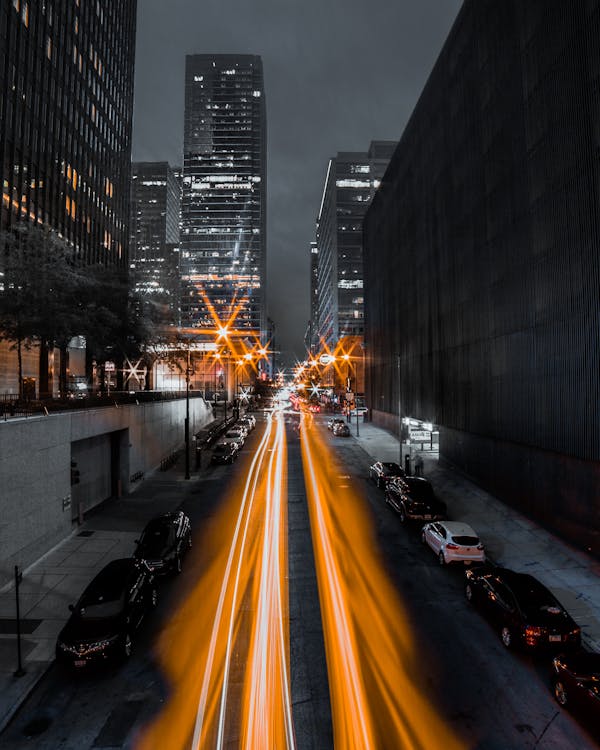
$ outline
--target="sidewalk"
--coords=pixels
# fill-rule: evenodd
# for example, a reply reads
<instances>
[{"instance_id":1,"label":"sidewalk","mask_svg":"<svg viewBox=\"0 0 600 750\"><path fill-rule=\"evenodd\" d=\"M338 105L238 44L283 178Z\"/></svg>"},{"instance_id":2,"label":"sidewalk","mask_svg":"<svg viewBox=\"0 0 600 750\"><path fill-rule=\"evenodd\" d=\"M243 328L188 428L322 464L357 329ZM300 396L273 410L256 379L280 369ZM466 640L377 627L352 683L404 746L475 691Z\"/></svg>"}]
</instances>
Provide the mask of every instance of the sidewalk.
<instances>
[{"instance_id":1,"label":"sidewalk","mask_svg":"<svg viewBox=\"0 0 600 750\"><path fill-rule=\"evenodd\" d=\"M176 509L194 486L196 477L193 472L190 482L184 479L184 468L182 458L175 467L165 472L156 471L136 487L135 492L121 499L108 501L90 514L82 525L23 573L20 589L21 638L22 658L25 675L18 677L13 675L17 668L16 609L14 585L9 584L0 589L0 733L37 683L54 662L54 651L57 635L69 616L68 605L76 602L85 587L110 560L131 556L134 550L134 540L138 538L147 520L156 515Z\"/></svg>"},{"instance_id":2,"label":"sidewalk","mask_svg":"<svg viewBox=\"0 0 600 750\"><path fill-rule=\"evenodd\" d=\"M581 627L583 643L589 649L600 653L600 562L579 551L483 490L457 470L444 466L424 453L424 476L430 480L436 492L447 504L450 518L467 522L477 531L486 548L486 554L497 564L534 575L552 591ZM399 462L399 445L397 437L369 423L360 423L360 437L353 437L374 460Z\"/></svg>"}]
</instances>

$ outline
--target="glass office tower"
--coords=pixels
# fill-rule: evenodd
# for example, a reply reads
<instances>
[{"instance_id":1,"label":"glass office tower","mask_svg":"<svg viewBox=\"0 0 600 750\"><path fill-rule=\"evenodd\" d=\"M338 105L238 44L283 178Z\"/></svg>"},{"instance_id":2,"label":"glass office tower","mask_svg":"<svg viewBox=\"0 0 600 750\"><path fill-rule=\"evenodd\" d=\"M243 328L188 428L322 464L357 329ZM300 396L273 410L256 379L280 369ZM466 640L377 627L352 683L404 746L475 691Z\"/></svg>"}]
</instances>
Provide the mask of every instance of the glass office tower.
<instances>
[{"instance_id":1,"label":"glass office tower","mask_svg":"<svg viewBox=\"0 0 600 750\"><path fill-rule=\"evenodd\" d=\"M182 325L197 328L215 328L215 319L211 311L224 323L235 314L234 328L258 334L263 342L266 337L265 274L266 268L266 122L262 64L260 57L249 55L190 55L186 59L184 155L180 268L182 288Z\"/></svg>"}]
</instances>

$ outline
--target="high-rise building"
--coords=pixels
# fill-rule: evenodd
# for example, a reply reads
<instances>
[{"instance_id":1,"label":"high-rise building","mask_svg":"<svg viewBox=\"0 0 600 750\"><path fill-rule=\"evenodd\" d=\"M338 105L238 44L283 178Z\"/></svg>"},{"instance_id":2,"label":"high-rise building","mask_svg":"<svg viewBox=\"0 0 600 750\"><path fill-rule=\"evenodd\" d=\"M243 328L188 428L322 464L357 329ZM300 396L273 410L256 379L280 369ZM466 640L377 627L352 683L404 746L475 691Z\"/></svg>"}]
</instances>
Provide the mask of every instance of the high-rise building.
<instances>
[{"instance_id":1,"label":"high-rise building","mask_svg":"<svg viewBox=\"0 0 600 750\"><path fill-rule=\"evenodd\" d=\"M49 227L72 244L74 254L86 263L114 264L126 269L128 259L131 140L136 14L136 0L85 2L77 0L54 0L50 3L27 0L0 0L0 168L2 183L0 228L5 230L21 220ZM6 342L0 341L0 390L18 393L14 356ZM33 356L27 355L23 375L38 376Z\"/></svg>"},{"instance_id":2,"label":"high-rise building","mask_svg":"<svg viewBox=\"0 0 600 750\"><path fill-rule=\"evenodd\" d=\"M5 228L22 219L48 225L72 243L76 254L88 262L116 263L126 267L127 257L134 54L135 44L136 0L125 0L119 3L55 0L51 3L26 0L0 0L0 120L0 167L2 179L1 227Z\"/></svg>"},{"instance_id":3,"label":"high-rise building","mask_svg":"<svg viewBox=\"0 0 600 750\"><path fill-rule=\"evenodd\" d=\"M182 325L191 327L214 328L215 322L210 310L224 323L236 312L234 328L252 332L265 341L267 324L265 297L266 255L266 121L262 63L260 57L249 55L203 55L186 57L184 154L181 237Z\"/></svg>"},{"instance_id":4,"label":"high-rise building","mask_svg":"<svg viewBox=\"0 0 600 750\"><path fill-rule=\"evenodd\" d=\"M373 141L370 145L368 152L341 152L329 162L317 224L317 267L315 275L316 281L316 320L313 324L318 332L318 338L333 348L341 338L347 336L362 337L364 328L363 267L362 224L363 218L397 144L390 141Z\"/></svg>"},{"instance_id":5,"label":"high-rise building","mask_svg":"<svg viewBox=\"0 0 600 750\"><path fill-rule=\"evenodd\" d=\"M179 230L181 195L181 185L174 171L167 162L134 162L132 173L131 205L130 284L140 298L165 306L170 312L164 316L166 322L177 324L179 320Z\"/></svg>"}]
</instances>

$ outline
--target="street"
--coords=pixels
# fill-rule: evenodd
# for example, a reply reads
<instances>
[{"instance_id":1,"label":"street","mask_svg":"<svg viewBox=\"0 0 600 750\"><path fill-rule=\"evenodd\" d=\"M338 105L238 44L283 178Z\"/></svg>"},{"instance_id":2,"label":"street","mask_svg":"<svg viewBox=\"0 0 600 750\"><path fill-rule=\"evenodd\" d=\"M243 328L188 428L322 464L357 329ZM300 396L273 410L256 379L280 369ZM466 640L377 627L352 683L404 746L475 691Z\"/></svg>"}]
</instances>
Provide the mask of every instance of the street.
<instances>
[{"instance_id":1,"label":"street","mask_svg":"<svg viewBox=\"0 0 600 750\"><path fill-rule=\"evenodd\" d=\"M222 747L315 749L342 748L433 748L588 750L599 746L571 716L556 705L549 687L549 657L507 652L489 624L463 598L463 568L441 568L432 552L421 544L418 527L403 527L377 487L367 479L371 459L353 438L335 438L325 428L325 418L284 414L258 423L236 465L204 468L192 493L181 507L192 520L194 544L179 578L161 581L159 608L143 625L130 662L107 670L74 675L53 665L0 738L0 747L50 750L127 747L153 748ZM98 524L110 524L112 518L98 514Z\"/></svg>"}]
</instances>

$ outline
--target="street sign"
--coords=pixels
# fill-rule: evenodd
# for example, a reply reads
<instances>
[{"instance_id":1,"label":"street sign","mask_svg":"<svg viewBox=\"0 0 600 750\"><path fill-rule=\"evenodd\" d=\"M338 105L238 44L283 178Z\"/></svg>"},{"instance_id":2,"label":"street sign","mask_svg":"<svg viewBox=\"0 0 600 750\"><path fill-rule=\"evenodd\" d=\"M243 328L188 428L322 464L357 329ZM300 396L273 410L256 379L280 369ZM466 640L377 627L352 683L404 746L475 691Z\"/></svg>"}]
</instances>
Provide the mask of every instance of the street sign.
<instances>
[{"instance_id":1,"label":"street sign","mask_svg":"<svg viewBox=\"0 0 600 750\"><path fill-rule=\"evenodd\" d=\"M411 442L430 442L432 433L428 431L422 430L415 430L410 432L410 438Z\"/></svg>"},{"instance_id":2,"label":"street sign","mask_svg":"<svg viewBox=\"0 0 600 750\"><path fill-rule=\"evenodd\" d=\"M105 364L105 371L108 372L114 372L116 368L115 367L115 363L108 360Z\"/></svg>"},{"instance_id":3,"label":"street sign","mask_svg":"<svg viewBox=\"0 0 600 750\"><path fill-rule=\"evenodd\" d=\"M348 401L353 401L354 399L354 393L350 391L347 391L345 394L345 400Z\"/></svg>"}]
</instances>

